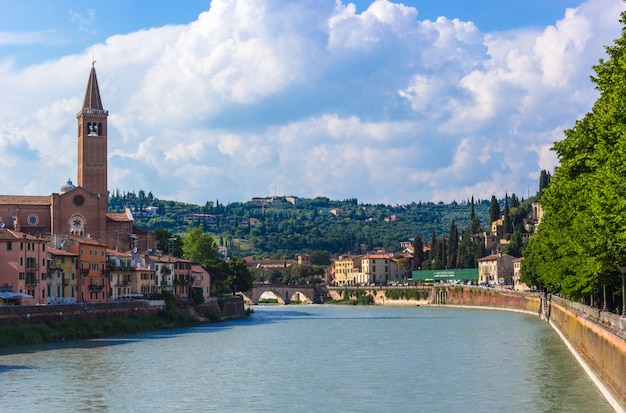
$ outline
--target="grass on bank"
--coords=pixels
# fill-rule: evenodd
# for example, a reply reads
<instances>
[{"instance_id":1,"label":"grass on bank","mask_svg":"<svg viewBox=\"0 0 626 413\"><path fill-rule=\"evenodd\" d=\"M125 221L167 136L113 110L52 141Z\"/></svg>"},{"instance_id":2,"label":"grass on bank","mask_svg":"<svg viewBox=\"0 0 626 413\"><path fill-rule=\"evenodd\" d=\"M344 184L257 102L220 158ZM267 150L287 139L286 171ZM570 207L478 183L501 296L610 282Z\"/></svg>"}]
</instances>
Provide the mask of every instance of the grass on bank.
<instances>
[{"instance_id":1,"label":"grass on bank","mask_svg":"<svg viewBox=\"0 0 626 413\"><path fill-rule=\"evenodd\" d=\"M0 325L0 347L16 346L20 345L49 343L65 340L73 340L92 339L120 335L125 335L144 332L198 325L201 321L184 311L180 311L176 304L176 299L173 295L165 297L166 306L154 316L147 316L143 317L133 316L126 318L110 318L98 320L67 320L47 323L27 324L12 324Z\"/></svg>"}]
</instances>

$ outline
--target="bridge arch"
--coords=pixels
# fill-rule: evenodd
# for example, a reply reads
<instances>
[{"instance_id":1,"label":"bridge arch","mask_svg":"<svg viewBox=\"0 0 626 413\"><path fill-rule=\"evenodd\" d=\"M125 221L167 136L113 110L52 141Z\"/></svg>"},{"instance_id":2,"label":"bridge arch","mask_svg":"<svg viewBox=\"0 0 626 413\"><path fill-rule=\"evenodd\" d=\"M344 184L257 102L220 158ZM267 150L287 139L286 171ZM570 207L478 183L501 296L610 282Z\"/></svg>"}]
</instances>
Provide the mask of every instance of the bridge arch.
<instances>
[{"instance_id":1,"label":"bridge arch","mask_svg":"<svg viewBox=\"0 0 626 413\"><path fill-rule=\"evenodd\" d=\"M262 295L266 293L272 293L277 299L279 304L302 303L306 303L307 304L316 302L317 297L315 287L313 286L297 286L270 284L255 283L251 290L239 293L244 296L245 303L258 305Z\"/></svg>"}]
</instances>

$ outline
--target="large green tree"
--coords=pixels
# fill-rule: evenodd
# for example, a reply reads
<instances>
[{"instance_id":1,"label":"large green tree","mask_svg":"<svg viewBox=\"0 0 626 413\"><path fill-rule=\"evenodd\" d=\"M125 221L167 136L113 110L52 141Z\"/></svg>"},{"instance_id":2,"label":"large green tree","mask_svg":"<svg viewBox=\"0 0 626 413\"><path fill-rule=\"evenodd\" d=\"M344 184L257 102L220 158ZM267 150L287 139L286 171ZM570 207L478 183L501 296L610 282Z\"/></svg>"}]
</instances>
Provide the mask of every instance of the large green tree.
<instances>
[{"instance_id":1,"label":"large green tree","mask_svg":"<svg viewBox=\"0 0 626 413\"><path fill-rule=\"evenodd\" d=\"M218 248L215 241L211 235L203 231L203 226L201 225L189 229L183 237L183 245L182 247L185 258L191 261L198 263L205 264L212 260L217 259L218 255Z\"/></svg>"},{"instance_id":2,"label":"large green tree","mask_svg":"<svg viewBox=\"0 0 626 413\"><path fill-rule=\"evenodd\" d=\"M550 180L549 187L542 187L543 193L541 200L544 215L538 231L524 251L525 260L522 265L523 279L548 288L571 298L579 298L601 290L603 286L616 287L619 283L619 268L626 263L626 170L626 30L623 26L621 37L606 49L608 57L593 68L596 75L591 78L600 94L592 109L570 129L566 130L564 139L554 144L560 163ZM622 13L620 22L626 25L626 14Z\"/></svg>"}]
</instances>

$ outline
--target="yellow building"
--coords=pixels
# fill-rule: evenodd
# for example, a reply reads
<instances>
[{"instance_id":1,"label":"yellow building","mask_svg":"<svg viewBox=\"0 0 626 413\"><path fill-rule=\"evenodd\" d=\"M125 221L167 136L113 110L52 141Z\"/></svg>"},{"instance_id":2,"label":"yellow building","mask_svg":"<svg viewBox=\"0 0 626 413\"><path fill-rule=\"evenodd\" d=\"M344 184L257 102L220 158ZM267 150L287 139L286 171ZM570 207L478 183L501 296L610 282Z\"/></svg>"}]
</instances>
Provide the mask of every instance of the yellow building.
<instances>
[{"instance_id":1,"label":"yellow building","mask_svg":"<svg viewBox=\"0 0 626 413\"><path fill-rule=\"evenodd\" d=\"M77 278L76 271L78 254L55 248L48 248L49 257L48 264L47 304L65 304L76 303L77 291Z\"/></svg>"},{"instance_id":2,"label":"yellow building","mask_svg":"<svg viewBox=\"0 0 626 413\"><path fill-rule=\"evenodd\" d=\"M351 255L342 255L333 263L333 283L337 285L348 286L356 285L358 282L355 275L360 269L360 257Z\"/></svg>"}]
</instances>

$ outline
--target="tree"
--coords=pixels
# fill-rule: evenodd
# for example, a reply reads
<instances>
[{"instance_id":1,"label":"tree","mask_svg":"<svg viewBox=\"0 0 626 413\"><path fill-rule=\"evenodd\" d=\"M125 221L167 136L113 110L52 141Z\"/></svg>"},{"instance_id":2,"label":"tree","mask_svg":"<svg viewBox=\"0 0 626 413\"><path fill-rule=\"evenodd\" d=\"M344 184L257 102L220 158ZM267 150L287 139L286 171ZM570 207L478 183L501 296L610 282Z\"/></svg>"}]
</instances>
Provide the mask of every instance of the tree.
<instances>
[{"instance_id":1,"label":"tree","mask_svg":"<svg viewBox=\"0 0 626 413\"><path fill-rule=\"evenodd\" d=\"M447 263L447 268L458 268L458 245L459 239L458 230L454 220L454 218L451 223L450 231L449 236L449 241Z\"/></svg>"},{"instance_id":2,"label":"tree","mask_svg":"<svg viewBox=\"0 0 626 413\"><path fill-rule=\"evenodd\" d=\"M329 265L330 263L330 254L328 251L318 250L314 250L309 253L311 257L311 264L314 265Z\"/></svg>"},{"instance_id":3,"label":"tree","mask_svg":"<svg viewBox=\"0 0 626 413\"><path fill-rule=\"evenodd\" d=\"M509 205L509 201L508 192L505 196L505 204L504 209L502 213L503 215L503 234L511 234L513 231L510 214Z\"/></svg>"},{"instance_id":4,"label":"tree","mask_svg":"<svg viewBox=\"0 0 626 413\"><path fill-rule=\"evenodd\" d=\"M478 217L475 212L474 199L473 195L471 199L470 210L470 222L468 230L469 230L471 234L476 234L480 232L482 232L480 221Z\"/></svg>"},{"instance_id":5,"label":"tree","mask_svg":"<svg viewBox=\"0 0 626 413\"><path fill-rule=\"evenodd\" d=\"M191 261L202 264L206 264L213 260L216 260L218 256L218 248L212 236L203 231L203 226L201 225L189 229L183 237L183 250L185 258Z\"/></svg>"},{"instance_id":6,"label":"tree","mask_svg":"<svg viewBox=\"0 0 626 413\"><path fill-rule=\"evenodd\" d=\"M626 263L626 222L623 218L626 214L626 186L624 182L626 170L626 72L623 65L626 60L626 31L623 26L621 37L606 49L609 60L600 60L598 65L593 68L596 74L591 78L600 94L591 111L564 132L565 138L553 145L561 164L556 168L547 188L545 181L539 184L543 191L541 202L544 213L539 229L524 250L525 259L522 264L522 275L527 279L572 299L578 299L601 290L603 286L617 287L620 281L619 268ZM626 15L623 11L620 22L626 25Z\"/></svg>"},{"instance_id":7,"label":"tree","mask_svg":"<svg viewBox=\"0 0 626 413\"><path fill-rule=\"evenodd\" d=\"M423 247L423 243L421 237L415 235L413 243L414 256L413 263L413 270L420 270L422 266L423 258L424 260Z\"/></svg>"},{"instance_id":8,"label":"tree","mask_svg":"<svg viewBox=\"0 0 626 413\"><path fill-rule=\"evenodd\" d=\"M157 244L157 249L167 254L170 254L177 257L181 257L183 252L182 251L183 242L181 237L173 234L170 230L160 227L155 230L155 236Z\"/></svg>"},{"instance_id":9,"label":"tree","mask_svg":"<svg viewBox=\"0 0 626 413\"><path fill-rule=\"evenodd\" d=\"M496 195L492 195L489 208L489 212L490 222L493 222L501 218L501 212L499 203L495 196Z\"/></svg>"},{"instance_id":10,"label":"tree","mask_svg":"<svg viewBox=\"0 0 626 413\"><path fill-rule=\"evenodd\" d=\"M539 190L538 195L540 196L543 194L544 190L548 188L550 184L551 178L551 177L550 173L544 170L542 170L540 175L539 186Z\"/></svg>"},{"instance_id":11,"label":"tree","mask_svg":"<svg viewBox=\"0 0 626 413\"><path fill-rule=\"evenodd\" d=\"M510 255L516 257L521 257L522 245L522 240L521 231L519 228L514 231L508 244L505 244L502 249L502 253Z\"/></svg>"},{"instance_id":12,"label":"tree","mask_svg":"<svg viewBox=\"0 0 626 413\"><path fill-rule=\"evenodd\" d=\"M233 294L239 291L249 291L252 287L253 281L253 277L247 266L246 261L242 258L237 258L228 262L229 275L227 279L227 283L233 293Z\"/></svg>"}]
</instances>

